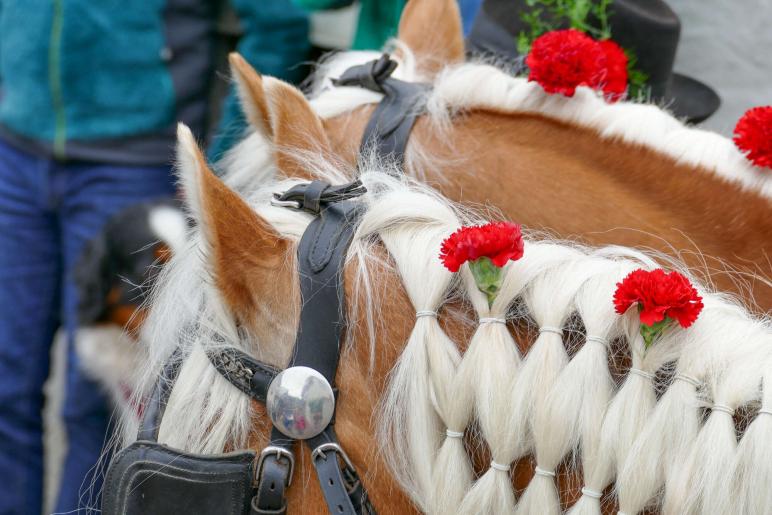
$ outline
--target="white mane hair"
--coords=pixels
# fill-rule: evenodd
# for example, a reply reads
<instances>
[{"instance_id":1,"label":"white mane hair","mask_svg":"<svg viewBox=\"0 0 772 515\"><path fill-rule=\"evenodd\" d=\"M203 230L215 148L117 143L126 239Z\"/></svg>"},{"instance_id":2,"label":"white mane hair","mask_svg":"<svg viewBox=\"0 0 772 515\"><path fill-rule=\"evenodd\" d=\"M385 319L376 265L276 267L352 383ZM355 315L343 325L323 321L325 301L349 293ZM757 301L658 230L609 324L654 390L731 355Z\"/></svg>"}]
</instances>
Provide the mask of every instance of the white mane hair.
<instances>
[{"instance_id":1,"label":"white mane hair","mask_svg":"<svg viewBox=\"0 0 772 515\"><path fill-rule=\"evenodd\" d=\"M752 190L772 199L772 176L767 170L754 167L736 147L732 140L716 133L688 126L674 117L663 107L639 101L606 102L598 93L587 87L579 87L573 97L546 93L538 84L516 76L491 64L473 61L448 66L430 80L420 75L415 58L407 46L398 41L393 41L397 50L392 57L400 63L392 76L403 80L431 82L432 88L427 94L427 107L429 118L439 130L447 130L453 116L474 109L490 109L501 112L538 114L594 130L603 138L617 139L646 147L673 158L677 163L709 170L718 176ZM357 51L336 54L319 66L310 94L312 106L321 117L328 118L344 114L362 106L379 102L383 95L362 88L335 86L332 81L350 67L377 58L379 53ZM410 169L411 161L421 165L431 162L425 150L410 140L405 163ZM420 174L423 166L414 166L410 171Z\"/></svg>"},{"instance_id":2,"label":"white mane hair","mask_svg":"<svg viewBox=\"0 0 772 515\"><path fill-rule=\"evenodd\" d=\"M380 303L377 274L386 266L396 269L417 314L414 328L393 370L376 415L382 456L414 504L426 513L561 513L555 474L566 460L584 474L584 489L570 513L600 515L603 496L614 495L627 515L661 505L669 513L759 513L772 508L772 495L767 487L772 474L772 328L768 319L756 318L729 298L709 291L692 278L706 307L691 329L673 328L649 349L644 351L635 310L621 317L613 311L612 296L617 282L633 269L663 266L690 274L675 261L620 247L588 248L531 235L526 238L524 258L504 266L504 283L492 307L477 289L466 266L457 276L449 273L437 258L441 241L460 226L483 222L486 217L458 206L411 179L390 177L379 163L369 163L360 177L369 191L357 201L367 206L348 253L348 264L357 266L355 287L369 303L351 306L352 324L366 324L372 361L375 365ZM159 277L143 338L151 344L143 371L146 392L156 380L163 363L177 346L182 349L181 369L160 428L160 441L177 448L205 454L246 447L251 433L268 423L254 415L249 398L229 384L210 364L205 351L218 346L235 346L264 361L286 366L291 349L273 344L277 339L259 327L254 335L238 329L215 286L208 258L209 249L199 229L193 228L186 247L174 255ZM271 195L298 182L267 182L247 196L247 202L282 235L296 243L311 219L307 214L269 205ZM459 315L478 325L465 352L442 329L437 319ZM526 491L517 498L511 484L510 467L517 458L534 454L538 468ZM493 462L478 478L463 441L464 435L484 441ZM530 324L539 335L523 357L508 328ZM315 175L339 182L345 173L319 158L313 162ZM469 306L469 315L443 308L450 298ZM614 379L610 362L629 361L621 379ZM733 413L744 415L738 444ZM382 243L392 258L386 262L373 249ZM190 199L193 215L200 208Z\"/></svg>"}]
</instances>

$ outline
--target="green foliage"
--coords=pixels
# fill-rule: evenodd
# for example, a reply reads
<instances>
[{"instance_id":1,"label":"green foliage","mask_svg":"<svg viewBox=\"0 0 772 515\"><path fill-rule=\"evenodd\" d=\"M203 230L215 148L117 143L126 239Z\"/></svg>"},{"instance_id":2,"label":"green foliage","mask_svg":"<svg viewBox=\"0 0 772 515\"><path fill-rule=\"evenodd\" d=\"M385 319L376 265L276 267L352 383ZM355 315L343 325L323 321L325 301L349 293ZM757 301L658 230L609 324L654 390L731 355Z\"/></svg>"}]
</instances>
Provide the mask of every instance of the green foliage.
<instances>
[{"instance_id":1,"label":"green foliage","mask_svg":"<svg viewBox=\"0 0 772 515\"><path fill-rule=\"evenodd\" d=\"M533 41L544 33L567 26L584 32L598 40L610 39L612 35L609 23L610 8L613 0L526 0L527 10L521 13L521 18L528 27L517 36L517 47L519 55L525 55L529 52ZM635 99L646 95L646 82L649 76L636 68L637 58L631 49L624 49L628 59L628 77L629 87L628 96Z\"/></svg>"}]
</instances>

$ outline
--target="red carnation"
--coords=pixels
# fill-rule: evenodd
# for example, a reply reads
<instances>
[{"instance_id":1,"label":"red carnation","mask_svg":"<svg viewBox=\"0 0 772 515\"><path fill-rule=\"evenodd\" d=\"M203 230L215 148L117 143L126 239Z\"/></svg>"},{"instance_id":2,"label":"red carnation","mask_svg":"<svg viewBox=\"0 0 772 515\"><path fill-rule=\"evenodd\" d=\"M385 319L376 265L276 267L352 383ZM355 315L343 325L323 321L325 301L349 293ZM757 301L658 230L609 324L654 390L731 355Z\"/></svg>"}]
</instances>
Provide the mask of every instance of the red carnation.
<instances>
[{"instance_id":1,"label":"red carnation","mask_svg":"<svg viewBox=\"0 0 772 515\"><path fill-rule=\"evenodd\" d=\"M772 168L772 106L756 107L748 110L738 122L734 131L734 142L753 164L759 167Z\"/></svg>"},{"instance_id":2,"label":"red carnation","mask_svg":"<svg viewBox=\"0 0 772 515\"><path fill-rule=\"evenodd\" d=\"M624 97L627 89L628 79L627 67L628 63L628 59L622 48L615 42L609 39L598 42L598 44L604 52L606 61L605 72L605 76L600 78L600 85L603 91L611 101L618 101Z\"/></svg>"},{"instance_id":3,"label":"red carnation","mask_svg":"<svg viewBox=\"0 0 772 515\"><path fill-rule=\"evenodd\" d=\"M442 242L440 258L448 270L455 273L466 261L473 261L483 257L489 258L495 266L502 267L510 260L516 260L522 257L524 249L520 225L508 222L497 222L479 226L462 227Z\"/></svg>"},{"instance_id":4,"label":"red carnation","mask_svg":"<svg viewBox=\"0 0 772 515\"><path fill-rule=\"evenodd\" d=\"M614 303L617 313L623 314L633 305L637 303L641 325L641 333L648 347L670 322L675 321L683 328L689 327L697 318L703 307L702 299L687 278L675 271L668 273L661 269L650 271L639 269L629 274L623 281L617 284L617 289L614 295Z\"/></svg>"},{"instance_id":5,"label":"red carnation","mask_svg":"<svg viewBox=\"0 0 772 515\"><path fill-rule=\"evenodd\" d=\"M567 29L548 32L535 39L530 52L526 58L526 63L529 69L529 81L537 81L547 93L560 93L570 97L574 95L576 87L583 85L595 87L599 79L603 76L606 63L606 57L604 51L597 42L585 34L575 29Z\"/></svg>"},{"instance_id":6,"label":"red carnation","mask_svg":"<svg viewBox=\"0 0 772 515\"><path fill-rule=\"evenodd\" d=\"M469 262L469 267L479 290L486 294L489 304L492 305L501 285L503 279L502 268L508 261L520 259L523 255L524 247L520 225L507 222L498 222L479 226L463 227L444 240L441 247L440 257L447 269L456 273L465 262Z\"/></svg>"}]
</instances>

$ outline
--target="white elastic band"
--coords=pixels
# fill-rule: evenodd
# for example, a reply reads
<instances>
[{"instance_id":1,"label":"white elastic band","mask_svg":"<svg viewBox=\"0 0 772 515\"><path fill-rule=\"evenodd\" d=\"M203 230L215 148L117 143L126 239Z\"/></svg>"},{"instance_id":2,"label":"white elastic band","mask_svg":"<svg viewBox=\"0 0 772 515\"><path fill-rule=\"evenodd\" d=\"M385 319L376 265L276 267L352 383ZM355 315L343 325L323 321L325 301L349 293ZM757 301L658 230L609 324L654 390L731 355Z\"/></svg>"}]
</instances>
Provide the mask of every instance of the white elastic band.
<instances>
[{"instance_id":1,"label":"white elastic band","mask_svg":"<svg viewBox=\"0 0 772 515\"><path fill-rule=\"evenodd\" d=\"M506 319L502 318L486 317L484 317L479 319L479 324L490 323L494 323L505 324L505 326L507 322Z\"/></svg>"},{"instance_id":2,"label":"white elastic band","mask_svg":"<svg viewBox=\"0 0 772 515\"><path fill-rule=\"evenodd\" d=\"M583 487L580 492L585 496L596 499L601 499L603 494L601 492L591 489L587 487Z\"/></svg>"},{"instance_id":3,"label":"white elastic band","mask_svg":"<svg viewBox=\"0 0 772 515\"><path fill-rule=\"evenodd\" d=\"M549 471L536 466L535 469L535 474L547 477L556 477L556 473L553 471Z\"/></svg>"},{"instance_id":4,"label":"white elastic band","mask_svg":"<svg viewBox=\"0 0 772 515\"><path fill-rule=\"evenodd\" d=\"M549 326L543 326L539 328L539 333L553 333L558 335L562 337L563 336L563 332L561 328L557 327Z\"/></svg>"},{"instance_id":5,"label":"white elastic band","mask_svg":"<svg viewBox=\"0 0 772 515\"><path fill-rule=\"evenodd\" d=\"M508 465L498 463L494 461L491 461L490 466L492 468L499 471L505 472L509 472L510 468Z\"/></svg>"},{"instance_id":6,"label":"white elastic band","mask_svg":"<svg viewBox=\"0 0 772 515\"><path fill-rule=\"evenodd\" d=\"M761 414L772 415L772 408L766 408L768 409L763 409L759 410L758 414L761 415Z\"/></svg>"},{"instance_id":7,"label":"white elastic band","mask_svg":"<svg viewBox=\"0 0 772 515\"><path fill-rule=\"evenodd\" d=\"M604 347L608 347L609 343L607 339L600 336L589 335L585 338L587 343L597 343L603 345Z\"/></svg>"},{"instance_id":8,"label":"white elastic band","mask_svg":"<svg viewBox=\"0 0 772 515\"><path fill-rule=\"evenodd\" d=\"M701 384L699 380L690 375L679 373L674 378L674 380L680 380L692 385L696 388L699 388Z\"/></svg>"},{"instance_id":9,"label":"white elastic band","mask_svg":"<svg viewBox=\"0 0 772 515\"><path fill-rule=\"evenodd\" d=\"M620 510L620 511L617 512L617 515L627 515L626 513Z\"/></svg>"},{"instance_id":10,"label":"white elastic band","mask_svg":"<svg viewBox=\"0 0 772 515\"><path fill-rule=\"evenodd\" d=\"M426 317L437 317L437 312L429 310L424 310L422 311L418 311L416 312L416 316L417 318Z\"/></svg>"},{"instance_id":11,"label":"white elastic band","mask_svg":"<svg viewBox=\"0 0 772 515\"><path fill-rule=\"evenodd\" d=\"M465 433L461 432L454 431L450 429L446 429L446 436L450 438L463 438L464 434Z\"/></svg>"},{"instance_id":12,"label":"white elastic band","mask_svg":"<svg viewBox=\"0 0 772 515\"><path fill-rule=\"evenodd\" d=\"M655 376L654 374L645 371L637 368L631 368L629 371L630 374L634 374L640 376L649 380L654 380Z\"/></svg>"},{"instance_id":13,"label":"white elastic band","mask_svg":"<svg viewBox=\"0 0 772 515\"><path fill-rule=\"evenodd\" d=\"M715 412L716 411L725 413L731 416L734 416L734 410L730 407L726 405L722 404L714 404L711 409Z\"/></svg>"}]
</instances>

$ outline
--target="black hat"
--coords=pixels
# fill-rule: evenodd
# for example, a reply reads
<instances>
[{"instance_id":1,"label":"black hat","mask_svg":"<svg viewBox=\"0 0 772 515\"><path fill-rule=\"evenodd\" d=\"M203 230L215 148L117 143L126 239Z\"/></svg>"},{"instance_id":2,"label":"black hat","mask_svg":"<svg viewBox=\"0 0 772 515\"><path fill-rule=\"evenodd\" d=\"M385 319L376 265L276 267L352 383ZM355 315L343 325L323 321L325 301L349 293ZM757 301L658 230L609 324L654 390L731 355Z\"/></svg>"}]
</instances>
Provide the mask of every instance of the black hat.
<instances>
[{"instance_id":1,"label":"black hat","mask_svg":"<svg viewBox=\"0 0 772 515\"><path fill-rule=\"evenodd\" d=\"M684 118L693 123L701 122L713 114L720 106L720 98L714 90L695 79L673 72L673 66L680 34L680 19L663 0L616 0L611 4L609 21L613 39L624 48L632 50L638 59L636 67L648 75L647 86L651 88L651 100L662 103L679 118ZM467 41L468 48L473 52L490 53L506 59L517 59L517 37L520 32L529 30L520 17L526 6L525 0L485 0L475 20Z\"/></svg>"}]
</instances>

